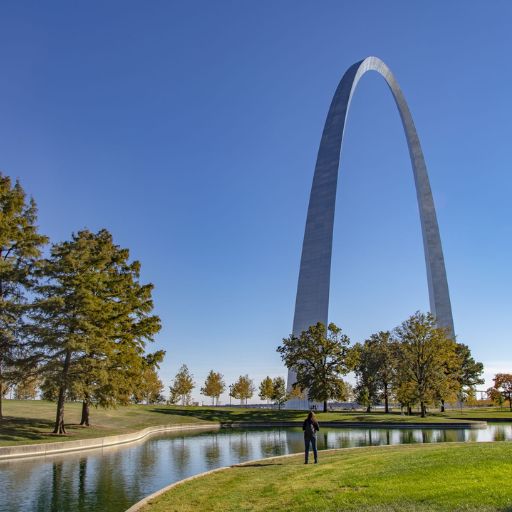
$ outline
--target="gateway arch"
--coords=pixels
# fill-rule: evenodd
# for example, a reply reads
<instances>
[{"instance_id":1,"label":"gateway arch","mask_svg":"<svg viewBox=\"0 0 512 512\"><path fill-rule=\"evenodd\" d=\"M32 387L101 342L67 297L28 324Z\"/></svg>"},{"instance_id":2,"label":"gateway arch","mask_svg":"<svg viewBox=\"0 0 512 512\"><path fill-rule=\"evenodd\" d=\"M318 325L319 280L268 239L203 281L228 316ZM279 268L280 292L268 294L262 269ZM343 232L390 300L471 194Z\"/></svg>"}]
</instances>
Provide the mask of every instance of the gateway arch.
<instances>
[{"instance_id":1,"label":"gateway arch","mask_svg":"<svg viewBox=\"0 0 512 512\"><path fill-rule=\"evenodd\" d=\"M346 120L351 99L361 77L369 71L377 71L387 82L399 111L406 137L413 171L421 224L431 312L436 318L438 325L447 329L450 335L454 337L454 331L450 299L440 235L424 157L412 117L403 94L395 78L385 63L378 58L371 56L352 65L343 76L332 99L320 143L309 202L301 259L292 334L298 336L311 325L321 322L327 325L334 216L339 163ZM288 369L288 390L297 379L293 369Z\"/></svg>"}]
</instances>

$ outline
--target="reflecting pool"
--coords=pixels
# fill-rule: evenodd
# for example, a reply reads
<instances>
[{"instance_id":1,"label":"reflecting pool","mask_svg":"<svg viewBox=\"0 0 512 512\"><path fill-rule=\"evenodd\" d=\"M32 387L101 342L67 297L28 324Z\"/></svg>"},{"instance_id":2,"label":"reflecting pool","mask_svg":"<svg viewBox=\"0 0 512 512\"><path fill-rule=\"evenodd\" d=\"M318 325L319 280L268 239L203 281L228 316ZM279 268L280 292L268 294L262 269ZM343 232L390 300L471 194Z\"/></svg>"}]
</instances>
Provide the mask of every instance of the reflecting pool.
<instances>
[{"instance_id":1,"label":"reflecting pool","mask_svg":"<svg viewBox=\"0 0 512 512\"><path fill-rule=\"evenodd\" d=\"M47 512L88 512L95 511L122 512L147 495L171 483L204 471L253 459L303 452L303 433L297 428L246 429L245 430L225 429L218 431L186 434L180 433L153 436L140 443L47 457L0 462L0 512ZM512 424L499 423L480 430L448 429L407 429L351 428L321 429L318 435L319 449L395 444L491 441L512 440Z\"/></svg>"}]
</instances>

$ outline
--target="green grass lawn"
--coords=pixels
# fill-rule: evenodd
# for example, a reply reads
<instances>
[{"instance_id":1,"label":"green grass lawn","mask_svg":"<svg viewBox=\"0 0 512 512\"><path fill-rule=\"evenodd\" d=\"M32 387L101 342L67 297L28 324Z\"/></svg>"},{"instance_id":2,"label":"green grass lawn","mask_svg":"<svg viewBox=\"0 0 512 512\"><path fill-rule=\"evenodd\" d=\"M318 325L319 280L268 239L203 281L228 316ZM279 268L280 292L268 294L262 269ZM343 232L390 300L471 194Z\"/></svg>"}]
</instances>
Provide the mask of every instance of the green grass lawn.
<instances>
[{"instance_id":1,"label":"green grass lawn","mask_svg":"<svg viewBox=\"0 0 512 512\"><path fill-rule=\"evenodd\" d=\"M136 405L109 409L91 408L91 427L86 428L79 425L81 414L81 403L65 403L65 414L66 428L69 433L65 436L51 435L56 411L56 403L44 401L27 401L5 400L3 404L4 418L0 423L0 446L37 443L100 437L127 433L158 425L202 422L202 419L175 414L169 409L167 414L158 413L155 406Z\"/></svg>"},{"instance_id":2,"label":"green grass lawn","mask_svg":"<svg viewBox=\"0 0 512 512\"><path fill-rule=\"evenodd\" d=\"M449 417L464 420L476 420L503 421L512 422L512 413L508 407L501 408L493 407L481 407L483 408L471 409L453 409L443 413L434 412L433 414L445 417Z\"/></svg>"},{"instance_id":3,"label":"green grass lawn","mask_svg":"<svg viewBox=\"0 0 512 512\"><path fill-rule=\"evenodd\" d=\"M183 407L159 405L146 406L136 405L111 409L91 409L91 428L79 427L81 408L80 403L67 403L65 407L65 417L68 433L67 437L51 435L56 407L54 403L42 401L26 401L4 400L4 420L0 421L0 445L25 444L107 436L135 431L150 426L211 421L216 422L248 421L253 422L292 421L301 421L306 416L304 411L217 408L218 407ZM418 415L410 416L403 416L398 413L386 414L380 412L368 414L357 412L338 412L318 413L319 421L394 423L420 422L424 423L439 422L451 422L459 420L469 420L481 417L498 418L512 420L512 414L506 411L488 410L474 412L452 411L442 414L433 414L422 420Z\"/></svg>"},{"instance_id":4,"label":"green grass lawn","mask_svg":"<svg viewBox=\"0 0 512 512\"><path fill-rule=\"evenodd\" d=\"M512 511L512 495L510 491L510 477L512 469L512 443L496 442L495 443L410 445L348 449L319 453L319 465L303 465L303 455L274 459L235 467L182 484L159 497L143 508L143 512L236 511L367 511L371 512L458 511Z\"/></svg>"}]
</instances>

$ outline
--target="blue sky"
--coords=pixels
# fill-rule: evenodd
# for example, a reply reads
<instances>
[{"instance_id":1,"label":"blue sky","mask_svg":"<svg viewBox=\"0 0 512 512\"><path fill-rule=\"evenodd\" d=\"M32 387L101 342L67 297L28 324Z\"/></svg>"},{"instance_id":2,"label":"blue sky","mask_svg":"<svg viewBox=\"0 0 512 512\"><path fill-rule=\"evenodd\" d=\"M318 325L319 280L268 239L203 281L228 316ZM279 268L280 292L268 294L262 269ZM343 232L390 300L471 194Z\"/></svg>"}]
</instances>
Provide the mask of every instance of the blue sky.
<instances>
[{"instance_id":1,"label":"blue sky","mask_svg":"<svg viewBox=\"0 0 512 512\"><path fill-rule=\"evenodd\" d=\"M443 243L457 335L486 366L487 383L497 371L512 371L510 347L512 220L510 163L512 58L512 4L508 1L481 2L339 1L208 1L2 2L0 12L0 171L17 178L38 203L40 230L59 242L85 226L93 231L105 227L142 262L143 280L155 283L155 307L164 324L154 347L168 351L160 373L167 387L182 362L188 364L199 386L210 369L223 372L228 383L246 372L258 383L265 376L286 375L275 348L291 329L301 247L310 186L323 123L335 87L348 66L366 56L377 55L388 64L403 89L417 127L429 171ZM379 330L392 328L416 310L428 310L428 296L418 213L409 159L399 117L383 79L368 73L360 83L351 106L341 164L335 227L330 316L356 342Z\"/></svg>"}]
</instances>

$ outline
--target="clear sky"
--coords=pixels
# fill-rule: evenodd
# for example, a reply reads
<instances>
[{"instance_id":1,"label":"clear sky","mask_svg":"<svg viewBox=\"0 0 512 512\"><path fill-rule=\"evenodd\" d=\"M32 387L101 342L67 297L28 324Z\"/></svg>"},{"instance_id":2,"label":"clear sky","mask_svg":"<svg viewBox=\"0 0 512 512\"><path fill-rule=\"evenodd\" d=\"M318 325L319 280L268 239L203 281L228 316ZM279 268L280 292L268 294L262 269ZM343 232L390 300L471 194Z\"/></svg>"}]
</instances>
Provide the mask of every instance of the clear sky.
<instances>
[{"instance_id":1,"label":"clear sky","mask_svg":"<svg viewBox=\"0 0 512 512\"><path fill-rule=\"evenodd\" d=\"M511 226L512 4L509 0L452 2L370 1L157 1L19 2L12 0L0 4L0 171L17 178L38 203L40 230L56 241L68 239L74 230L107 228L142 264L143 281L154 282L156 310L164 323L154 347L168 351L160 373L167 387L182 362L188 364L199 386L211 368L222 372L229 384L246 372L258 383L265 376L287 375L275 348L290 333L308 198L323 122L336 85L347 67L368 55L380 56L392 69L409 103L425 153L441 231L457 335L486 366L487 385L496 371L512 371L510 350L512 230ZM362 79L351 106L341 164L335 227L330 316L356 342L381 329L391 329L416 310L428 310L428 295L418 212L406 143L392 98L382 78L373 72Z\"/></svg>"}]
</instances>

